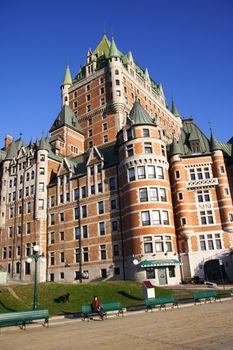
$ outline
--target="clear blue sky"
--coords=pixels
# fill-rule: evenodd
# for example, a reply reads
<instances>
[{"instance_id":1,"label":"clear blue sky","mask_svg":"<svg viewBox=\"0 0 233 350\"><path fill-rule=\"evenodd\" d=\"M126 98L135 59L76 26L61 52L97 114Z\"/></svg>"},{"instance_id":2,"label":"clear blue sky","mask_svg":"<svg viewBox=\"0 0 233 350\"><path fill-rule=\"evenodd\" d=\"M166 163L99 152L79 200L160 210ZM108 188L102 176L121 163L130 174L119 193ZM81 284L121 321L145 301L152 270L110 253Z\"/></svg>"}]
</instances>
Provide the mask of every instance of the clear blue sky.
<instances>
[{"instance_id":1,"label":"clear blue sky","mask_svg":"<svg viewBox=\"0 0 233 350\"><path fill-rule=\"evenodd\" d=\"M61 107L60 94L60 86L64 76L65 67L68 61L73 77L84 62L88 47L94 49L100 40L105 29L110 38L112 31L119 50L125 53L131 50L135 59L142 68L147 67L154 80L162 83L168 103L170 104L172 94L182 117L193 117L201 129L209 136L209 121L217 138L222 141L227 141L233 134L232 120L233 92L233 0L146 0L142 1L122 0L115 1L41 0L0 0L0 118L1 122L0 133L0 148L7 133L17 138L21 132L25 141L29 142L30 138L35 139L48 131Z\"/></svg>"}]
</instances>

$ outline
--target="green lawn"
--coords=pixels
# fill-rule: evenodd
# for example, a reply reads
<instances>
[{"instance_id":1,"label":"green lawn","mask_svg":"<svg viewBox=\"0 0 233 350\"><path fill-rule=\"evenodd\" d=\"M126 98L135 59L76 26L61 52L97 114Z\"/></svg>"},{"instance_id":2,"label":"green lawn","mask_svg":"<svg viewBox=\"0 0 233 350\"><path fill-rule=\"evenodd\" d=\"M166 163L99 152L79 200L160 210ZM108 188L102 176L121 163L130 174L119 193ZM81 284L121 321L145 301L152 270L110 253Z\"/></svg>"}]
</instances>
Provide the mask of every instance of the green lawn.
<instances>
[{"instance_id":1,"label":"green lawn","mask_svg":"<svg viewBox=\"0 0 233 350\"><path fill-rule=\"evenodd\" d=\"M91 303L94 295L98 296L101 302L110 301L120 301L124 307L135 306L144 304L143 288L141 283L128 281L116 281L112 282L104 282L92 283L74 284L48 283L41 283L38 287L39 299L38 308L48 308L50 315L61 315L67 313L76 313L80 312L82 303ZM0 312L32 309L33 299L33 284L23 285L0 286ZM177 290L173 291L166 289L155 287L156 296L174 294L178 300L181 299L192 298L192 290ZM56 303L54 299L69 292L70 294L70 301L65 303Z\"/></svg>"}]
</instances>

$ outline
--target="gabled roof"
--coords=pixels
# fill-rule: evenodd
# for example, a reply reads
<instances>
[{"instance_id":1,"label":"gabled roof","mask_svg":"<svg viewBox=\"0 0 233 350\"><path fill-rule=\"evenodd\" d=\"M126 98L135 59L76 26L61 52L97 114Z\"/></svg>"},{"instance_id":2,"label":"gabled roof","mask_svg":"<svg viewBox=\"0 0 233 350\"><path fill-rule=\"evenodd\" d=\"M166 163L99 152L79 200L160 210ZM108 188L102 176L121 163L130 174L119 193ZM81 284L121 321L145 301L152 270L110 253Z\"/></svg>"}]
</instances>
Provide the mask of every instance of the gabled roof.
<instances>
[{"instance_id":1,"label":"gabled roof","mask_svg":"<svg viewBox=\"0 0 233 350\"><path fill-rule=\"evenodd\" d=\"M135 102L130 112L129 117L133 124L134 125L151 125L155 126L155 124L150 116L147 112L141 105L139 101L135 101Z\"/></svg>"},{"instance_id":2,"label":"gabled roof","mask_svg":"<svg viewBox=\"0 0 233 350\"><path fill-rule=\"evenodd\" d=\"M80 125L76 117L70 107L66 105L65 104L62 108L61 112L58 115L50 130L50 132L60 128L61 127L65 126L69 127L75 131L83 133Z\"/></svg>"},{"instance_id":3,"label":"gabled roof","mask_svg":"<svg viewBox=\"0 0 233 350\"><path fill-rule=\"evenodd\" d=\"M18 151L19 151L21 147L26 146L22 139L21 138L19 139L14 141L14 139L12 142L7 151L7 153L5 159L5 160L9 160L15 158L13 157L17 157L18 153Z\"/></svg>"}]
</instances>

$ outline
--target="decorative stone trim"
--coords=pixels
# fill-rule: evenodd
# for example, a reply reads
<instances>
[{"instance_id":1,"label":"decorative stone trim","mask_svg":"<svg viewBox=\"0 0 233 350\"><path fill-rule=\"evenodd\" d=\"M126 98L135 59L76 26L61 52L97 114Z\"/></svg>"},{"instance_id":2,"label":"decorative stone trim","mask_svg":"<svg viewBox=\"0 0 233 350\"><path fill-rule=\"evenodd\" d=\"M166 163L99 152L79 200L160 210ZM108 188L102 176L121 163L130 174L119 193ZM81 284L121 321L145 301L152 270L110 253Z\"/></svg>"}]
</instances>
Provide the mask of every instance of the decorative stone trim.
<instances>
[{"instance_id":1,"label":"decorative stone trim","mask_svg":"<svg viewBox=\"0 0 233 350\"><path fill-rule=\"evenodd\" d=\"M194 180L186 182L186 188L191 190L192 189L200 187L213 187L218 185L219 183L217 178L214 178L210 179Z\"/></svg>"}]
</instances>

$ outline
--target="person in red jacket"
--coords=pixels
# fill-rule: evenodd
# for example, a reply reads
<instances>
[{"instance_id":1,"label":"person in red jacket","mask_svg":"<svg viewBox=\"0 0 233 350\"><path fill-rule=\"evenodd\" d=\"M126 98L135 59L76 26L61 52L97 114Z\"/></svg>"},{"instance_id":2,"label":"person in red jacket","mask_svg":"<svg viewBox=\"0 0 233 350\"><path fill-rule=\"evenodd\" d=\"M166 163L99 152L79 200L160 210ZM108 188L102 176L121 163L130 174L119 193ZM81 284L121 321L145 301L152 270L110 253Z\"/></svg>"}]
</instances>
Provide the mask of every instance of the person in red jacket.
<instances>
[{"instance_id":1,"label":"person in red jacket","mask_svg":"<svg viewBox=\"0 0 233 350\"><path fill-rule=\"evenodd\" d=\"M92 303L92 310L93 312L97 312L101 319L102 321L104 318L104 314L105 314L103 309L99 301L97 296L94 296Z\"/></svg>"}]
</instances>

